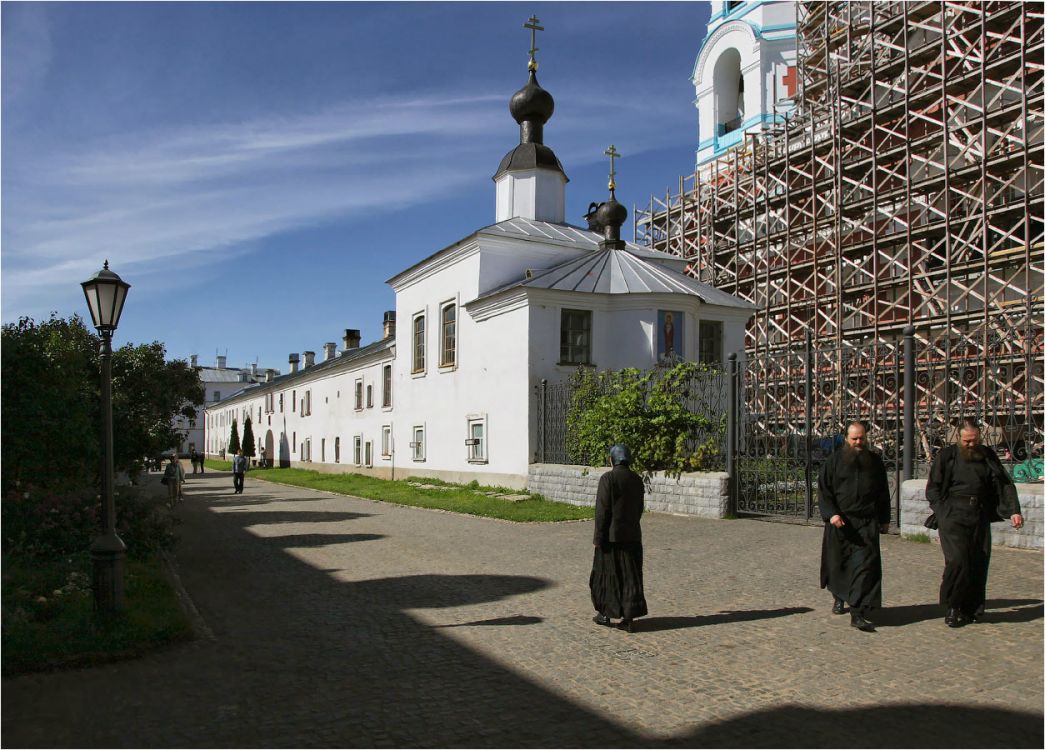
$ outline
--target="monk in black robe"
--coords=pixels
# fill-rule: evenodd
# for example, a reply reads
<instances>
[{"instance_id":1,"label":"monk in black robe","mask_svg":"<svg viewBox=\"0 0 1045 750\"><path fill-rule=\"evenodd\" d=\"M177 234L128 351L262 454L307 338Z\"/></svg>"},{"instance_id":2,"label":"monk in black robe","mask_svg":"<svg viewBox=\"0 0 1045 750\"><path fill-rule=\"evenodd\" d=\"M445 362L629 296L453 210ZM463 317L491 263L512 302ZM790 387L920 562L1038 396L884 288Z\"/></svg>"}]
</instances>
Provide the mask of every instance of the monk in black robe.
<instances>
[{"instance_id":1,"label":"monk in black robe","mask_svg":"<svg viewBox=\"0 0 1045 750\"><path fill-rule=\"evenodd\" d=\"M936 517L945 565L940 591L940 603L947 608L945 624L957 628L978 620L986 600L986 589L991 547L991 522L1010 520L1013 527L1019 529L1023 524L1019 500L1014 484L993 450L981 444L981 432L975 420L965 419L960 427L958 443L941 448L933 462L926 488L926 497Z\"/></svg>"},{"instance_id":2,"label":"monk in black robe","mask_svg":"<svg viewBox=\"0 0 1045 750\"><path fill-rule=\"evenodd\" d=\"M845 604L849 603L852 626L866 632L874 632L874 625L870 618L870 611L881 606L882 565L879 536L888 531L890 516L890 495L886 471L881 458L867 448L865 427L859 421L847 425L845 444L830 455L822 465L819 477L819 508L825 522L822 549L821 572L821 587L829 589L834 597L833 614L845 614Z\"/></svg>"},{"instance_id":3,"label":"monk in black robe","mask_svg":"<svg viewBox=\"0 0 1045 750\"><path fill-rule=\"evenodd\" d=\"M610 452L613 468L601 477L597 490L594 541L594 560L589 582L593 606L598 613L593 619L597 624L611 626L611 618L620 618L620 628L633 633L633 619L648 614L644 593L642 565L643 554L640 521L644 506L644 486L641 477L630 468L631 454L625 446L615 444Z\"/></svg>"}]
</instances>

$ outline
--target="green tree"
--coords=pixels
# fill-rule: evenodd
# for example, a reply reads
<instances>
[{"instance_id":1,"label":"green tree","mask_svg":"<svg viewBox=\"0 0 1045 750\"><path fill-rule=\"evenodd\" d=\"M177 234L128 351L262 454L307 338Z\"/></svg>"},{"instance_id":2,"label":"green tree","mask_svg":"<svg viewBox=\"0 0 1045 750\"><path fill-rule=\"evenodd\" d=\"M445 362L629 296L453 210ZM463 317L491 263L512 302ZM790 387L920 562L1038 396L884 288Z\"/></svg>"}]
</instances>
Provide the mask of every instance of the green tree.
<instances>
[{"instance_id":1,"label":"green tree","mask_svg":"<svg viewBox=\"0 0 1045 750\"><path fill-rule=\"evenodd\" d=\"M17 481L44 488L69 489L97 486L101 457L99 339L78 315L65 320L54 315L47 321L39 324L28 318L3 326L0 359L0 385L4 418L2 425L3 485L5 491ZM192 419L203 402L203 387L196 372L183 361L165 362L165 347L159 342L145 345L127 344L113 352L112 371L114 466L117 471L138 472L144 459L181 442L171 423L177 414Z\"/></svg>"},{"instance_id":2,"label":"green tree","mask_svg":"<svg viewBox=\"0 0 1045 750\"><path fill-rule=\"evenodd\" d=\"M241 446L245 456L253 458L256 454L256 450L255 440L253 432L251 418L248 416L245 421Z\"/></svg>"},{"instance_id":3,"label":"green tree","mask_svg":"<svg viewBox=\"0 0 1045 750\"><path fill-rule=\"evenodd\" d=\"M228 453L233 456L237 454L241 447L239 434L237 420L233 418L228 446Z\"/></svg>"},{"instance_id":4,"label":"green tree","mask_svg":"<svg viewBox=\"0 0 1045 750\"><path fill-rule=\"evenodd\" d=\"M702 470L716 453L726 417L706 407L695 411L690 407L691 393L700 379L714 374L709 366L690 362L680 362L670 366L659 366L645 372L632 368L615 371L596 372L591 368L580 368L571 379L572 392L570 408L567 415L567 450L572 462L594 466L606 466L609 448L616 443L626 444L631 449L634 469L648 474L659 470L677 478L682 472Z\"/></svg>"}]
</instances>

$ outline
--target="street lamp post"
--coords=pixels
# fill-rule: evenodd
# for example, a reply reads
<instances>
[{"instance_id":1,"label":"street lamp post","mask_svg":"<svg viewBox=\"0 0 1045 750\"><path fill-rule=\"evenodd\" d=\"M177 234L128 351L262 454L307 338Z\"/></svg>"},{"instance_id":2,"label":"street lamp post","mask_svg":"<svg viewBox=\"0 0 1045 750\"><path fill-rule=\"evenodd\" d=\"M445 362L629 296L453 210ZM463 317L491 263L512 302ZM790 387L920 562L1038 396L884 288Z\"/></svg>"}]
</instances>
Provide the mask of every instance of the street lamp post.
<instances>
[{"instance_id":1,"label":"street lamp post","mask_svg":"<svg viewBox=\"0 0 1045 750\"><path fill-rule=\"evenodd\" d=\"M107 259L102 269L82 285L94 325L101 337L99 352L101 381L101 412L103 447L102 494L105 529L102 534L94 539L90 549L92 560L92 585L96 611L108 615L125 606L124 573L126 546L116 533L116 517L113 490L113 447L111 385L112 336L118 325L129 285L108 268Z\"/></svg>"}]
</instances>

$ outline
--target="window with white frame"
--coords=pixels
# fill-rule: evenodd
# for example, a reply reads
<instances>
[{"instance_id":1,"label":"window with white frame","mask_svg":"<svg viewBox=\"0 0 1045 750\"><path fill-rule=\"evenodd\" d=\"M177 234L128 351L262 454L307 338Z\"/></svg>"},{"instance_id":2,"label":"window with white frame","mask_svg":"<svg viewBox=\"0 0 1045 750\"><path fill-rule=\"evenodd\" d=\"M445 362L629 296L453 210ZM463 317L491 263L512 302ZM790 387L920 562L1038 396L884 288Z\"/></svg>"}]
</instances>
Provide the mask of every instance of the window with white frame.
<instances>
[{"instance_id":1,"label":"window with white frame","mask_svg":"<svg viewBox=\"0 0 1045 750\"><path fill-rule=\"evenodd\" d=\"M354 401L355 405L354 408L358 411L363 409L363 383L362 379L357 379L355 382L354 391L355 397Z\"/></svg>"},{"instance_id":2,"label":"window with white frame","mask_svg":"<svg viewBox=\"0 0 1045 750\"><path fill-rule=\"evenodd\" d=\"M453 301L442 306L440 313L440 367L452 367L456 365L456 305Z\"/></svg>"},{"instance_id":3,"label":"window with white frame","mask_svg":"<svg viewBox=\"0 0 1045 750\"><path fill-rule=\"evenodd\" d=\"M390 408L392 404L392 368L391 364L385 364L382 369L382 381L383 387L382 404L383 408Z\"/></svg>"},{"instance_id":4,"label":"window with white frame","mask_svg":"<svg viewBox=\"0 0 1045 750\"><path fill-rule=\"evenodd\" d=\"M373 386L368 384L366 387L366 404L367 408L373 408Z\"/></svg>"},{"instance_id":5,"label":"window with white frame","mask_svg":"<svg viewBox=\"0 0 1045 750\"><path fill-rule=\"evenodd\" d=\"M391 425L382 425L381 450L381 456L387 458L391 457L392 451L392 436Z\"/></svg>"},{"instance_id":6,"label":"window with white frame","mask_svg":"<svg viewBox=\"0 0 1045 750\"><path fill-rule=\"evenodd\" d=\"M311 415L311 388L305 392L304 404L305 402L305 416Z\"/></svg>"},{"instance_id":7,"label":"window with white frame","mask_svg":"<svg viewBox=\"0 0 1045 750\"><path fill-rule=\"evenodd\" d=\"M214 391L213 394L213 401L220 401L221 395L220 391Z\"/></svg>"},{"instance_id":8,"label":"window with white frame","mask_svg":"<svg viewBox=\"0 0 1045 750\"><path fill-rule=\"evenodd\" d=\"M412 373L422 373L425 369L425 316L423 313L414 316L412 323Z\"/></svg>"},{"instance_id":9,"label":"window with white frame","mask_svg":"<svg viewBox=\"0 0 1045 750\"><path fill-rule=\"evenodd\" d=\"M362 436L358 435L354 437L353 444L353 463L357 466L361 465L362 461Z\"/></svg>"},{"instance_id":10,"label":"window with white frame","mask_svg":"<svg viewBox=\"0 0 1045 750\"><path fill-rule=\"evenodd\" d=\"M364 465L367 467L372 467L373 463L373 445L372 441L365 441L364 458Z\"/></svg>"},{"instance_id":11,"label":"window with white frame","mask_svg":"<svg viewBox=\"0 0 1045 750\"><path fill-rule=\"evenodd\" d=\"M467 418L467 436L466 440L467 454L467 460L470 462L478 462L485 463L487 460L487 445L486 416L479 416Z\"/></svg>"},{"instance_id":12,"label":"window with white frame","mask_svg":"<svg viewBox=\"0 0 1045 750\"><path fill-rule=\"evenodd\" d=\"M297 404L296 390L292 390L292 407L291 411L296 413L298 409Z\"/></svg>"},{"instance_id":13,"label":"window with white frame","mask_svg":"<svg viewBox=\"0 0 1045 750\"><path fill-rule=\"evenodd\" d=\"M311 438L306 438L303 443L303 454L302 458L304 461L311 462L312 458L311 447Z\"/></svg>"},{"instance_id":14,"label":"window with white frame","mask_svg":"<svg viewBox=\"0 0 1045 750\"><path fill-rule=\"evenodd\" d=\"M321 462L326 462L325 453L325 438L321 438Z\"/></svg>"},{"instance_id":15,"label":"window with white frame","mask_svg":"<svg viewBox=\"0 0 1045 750\"><path fill-rule=\"evenodd\" d=\"M711 364L721 364L723 360L722 354L723 346L723 323L719 321L700 320L699 325L699 361Z\"/></svg>"},{"instance_id":16,"label":"window with white frame","mask_svg":"<svg viewBox=\"0 0 1045 750\"><path fill-rule=\"evenodd\" d=\"M560 364L571 365L584 365L591 364L591 332L592 312L588 310L580 310L562 309L561 314L560 347Z\"/></svg>"},{"instance_id":17,"label":"window with white frame","mask_svg":"<svg viewBox=\"0 0 1045 750\"><path fill-rule=\"evenodd\" d=\"M334 445L334 462L339 464L340 460L340 438L335 436Z\"/></svg>"},{"instance_id":18,"label":"window with white frame","mask_svg":"<svg viewBox=\"0 0 1045 750\"><path fill-rule=\"evenodd\" d=\"M410 444L412 460L416 461L425 461L425 429L423 425L415 425L412 430L412 439Z\"/></svg>"}]
</instances>

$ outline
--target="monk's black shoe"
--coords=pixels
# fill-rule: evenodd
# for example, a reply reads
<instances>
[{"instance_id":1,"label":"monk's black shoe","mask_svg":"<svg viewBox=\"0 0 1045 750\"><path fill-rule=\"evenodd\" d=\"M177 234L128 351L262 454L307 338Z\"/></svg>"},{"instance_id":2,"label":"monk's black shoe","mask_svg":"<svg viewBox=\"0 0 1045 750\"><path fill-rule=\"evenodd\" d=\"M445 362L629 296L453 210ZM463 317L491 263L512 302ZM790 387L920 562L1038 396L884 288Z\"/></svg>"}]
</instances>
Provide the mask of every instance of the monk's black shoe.
<instances>
[{"instance_id":1,"label":"monk's black shoe","mask_svg":"<svg viewBox=\"0 0 1045 750\"><path fill-rule=\"evenodd\" d=\"M633 620L629 619L625 619L620 622L618 627L622 630L624 630L629 633L633 633L634 629Z\"/></svg>"},{"instance_id":2,"label":"monk's black shoe","mask_svg":"<svg viewBox=\"0 0 1045 750\"><path fill-rule=\"evenodd\" d=\"M593 617L593 622L599 625L610 627L611 626L611 622L610 618L600 613Z\"/></svg>"},{"instance_id":3,"label":"monk's black shoe","mask_svg":"<svg viewBox=\"0 0 1045 750\"><path fill-rule=\"evenodd\" d=\"M844 600L836 597L834 601L832 609L832 613L836 615L841 615L845 613L845 604Z\"/></svg>"},{"instance_id":4,"label":"monk's black shoe","mask_svg":"<svg viewBox=\"0 0 1045 750\"><path fill-rule=\"evenodd\" d=\"M945 624L949 627L954 628L959 628L969 623L969 619L958 609L952 608L948 610L948 611L944 619Z\"/></svg>"},{"instance_id":5,"label":"monk's black shoe","mask_svg":"<svg viewBox=\"0 0 1045 750\"><path fill-rule=\"evenodd\" d=\"M875 632L875 627L874 623L853 611L851 614L851 626L852 626L864 632Z\"/></svg>"}]
</instances>

